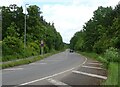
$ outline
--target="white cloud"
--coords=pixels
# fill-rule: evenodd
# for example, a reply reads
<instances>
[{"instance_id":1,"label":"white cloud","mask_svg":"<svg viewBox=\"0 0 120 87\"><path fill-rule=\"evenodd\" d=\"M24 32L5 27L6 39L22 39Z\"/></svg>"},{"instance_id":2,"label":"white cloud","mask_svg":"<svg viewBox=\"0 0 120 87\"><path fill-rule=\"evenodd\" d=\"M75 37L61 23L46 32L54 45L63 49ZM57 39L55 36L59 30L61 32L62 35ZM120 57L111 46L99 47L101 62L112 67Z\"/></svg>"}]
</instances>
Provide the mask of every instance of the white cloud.
<instances>
[{"instance_id":1,"label":"white cloud","mask_svg":"<svg viewBox=\"0 0 120 87\"><path fill-rule=\"evenodd\" d=\"M89 8L88 10L88 8L83 6L69 5L66 6L62 5L56 5L52 6L48 5L44 5L42 11L43 9L43 14L45 18L47 21L51 21L52 23L52 20L55 24L55 26L57 30L58 31L60 32L63 38L63 41L69 43L69 41L74 34L76 32L82 29L82 27L86 21L87 21L92 17L93 13L92 12L96 9L92 8Z\"/></svg>"},{"instance_id":2,"label":"white cloud","mask_svg":"<svg viewBox=\"0 0 120 87\"><path fill-rule=\"evenodd\" d=\"M23 0L0 0L0 6L9 6L11 4L17 4L19 6L23 5Z\"/></svg>"},{"instance_id":3,"label":"white cloud","mask_svg":"<svg viewBox=\"0 0 120 87\"><path fill-rule=\"evenodd\" d=\"M95 11L98 7L99 6L106 6L104 7L110 6L115 7L113 6L117 5L119 0L113 0L115 1L111 0L71 0L71 4L67 5L61 4L50 5L48 4L43 6L42 8L43 14L45 19L50 22L54 22L55 24L56 29L60 32L63 38L63 41L69 43L69 42L71 38L74 34L76 32L82 29L83 26L85 22L87 22L93 15L93 11Z\"/></svg>"}]
</instances>

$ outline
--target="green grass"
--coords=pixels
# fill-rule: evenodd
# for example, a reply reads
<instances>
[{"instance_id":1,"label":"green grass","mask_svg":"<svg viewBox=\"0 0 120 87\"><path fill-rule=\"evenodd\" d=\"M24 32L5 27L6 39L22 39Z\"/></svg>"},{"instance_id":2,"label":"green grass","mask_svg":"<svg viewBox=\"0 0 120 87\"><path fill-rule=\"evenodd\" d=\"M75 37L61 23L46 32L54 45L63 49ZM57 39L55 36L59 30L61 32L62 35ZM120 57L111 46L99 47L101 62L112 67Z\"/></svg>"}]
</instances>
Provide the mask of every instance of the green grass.
<instances>
[{"instance_id":1,"label":"green grass","mask_svg":"<svg viewBox=\"0 0 120 87\"><path fill-rule=\"evenodd\" d=\"M0 41L0 62L2 62L2 41Z\"/></svg>"},{"instance_id":2,"label":"green grass","mask_svg":"<svg viewBox=\"0 0 120 87\"><path fill-rule=\"evenodd\" d=\"M89 57L87 58L91 58L97 60L98 60L99 55L95 53L82 52L78 52L84 56Z\"/></svg>"},{"instance_id":3,"label":"green grass","mask_svg":"<svg viewBox=\"0 0 120 87\"><path fill-rule=\"evenodd\" d=\"M104 85L118 85L118 63L110 63L108 69L108 78L105 82Z\"/></svg>"}]
</instances>

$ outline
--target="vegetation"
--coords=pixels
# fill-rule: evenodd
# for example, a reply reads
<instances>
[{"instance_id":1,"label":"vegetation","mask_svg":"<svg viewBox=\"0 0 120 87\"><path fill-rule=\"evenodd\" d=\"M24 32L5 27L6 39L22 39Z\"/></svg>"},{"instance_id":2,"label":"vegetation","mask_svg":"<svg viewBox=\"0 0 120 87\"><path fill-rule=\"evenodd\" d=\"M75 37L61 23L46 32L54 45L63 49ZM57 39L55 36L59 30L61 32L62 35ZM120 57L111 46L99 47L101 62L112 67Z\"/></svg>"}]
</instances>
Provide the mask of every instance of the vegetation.
<instances>
[{"instance_id":1,"label":"vegetation","mask_svg":"<svg viewBox=\"0 0 120 87\"><path fill-rule=\"evenodd\" d=\"M16 66L23 65L24 64L28 64L42 59L57 53L61 51L54 51L50 53L46 53L45 55L40 55L36 57L32 58L26 58L15 61L12 61L4 63L1 65L0 66L1 68L2 66L2 70L3 69Z\"/></svg>"},{"instance_id":2,"label":"vegetation","mask_svg":"<svg viewBox=\"0 0 120 87\"><path fill-rule=\"evenodd\" d=\"M94 13L93 17L84 25L82 30L78 32L76 32L74 36L71 38L70 43L70 48L76 50L76 51L80 51L80 53L91 58L91 57L101 62L105 65L108 70L108 80L104 83L107 85L116 85L118 81L118 64L120 60L120 4L118 4L114 9L111 7L104 7L100 6Z\"/></svg>"},{"instance_id":3,"label":"vegetation","mask_svg":"<svg viewBox=\"0 0 120 87\"><path fill-rule=\"evenodd\" d=\"M111 48L109 47L113 47L119 49L120 49L120 24L119 26L120 22L120 17L119 13L120 9L120 4L116 6L115 9L112 9L112 7L106 7L106 8L101 6L95 11L94 12L94 16L83 26L83 30L80 31L75 34L72 38L70 42L70 48L76 50L91 52L91 51L100 54L104 53L106 50L107 49Z\"/></svg>"},{"instance_id":4,"label":"vegetation","mask_svg":"<svg viewBox=\"0 0 120 87\"><path fill-rule=\"evenodd\" d=\"M118 85L118 78L119 80L118 75L118 63L110 63L108 71L108 78L104 84L107 85Z\"/></svg>"},{"instance_id":5,"label":"vegetation","mask_svg":"<svg viewBox=\"0 0 120 87\"><path fill-rule=\"evenodd\" d=\"M8 61L23 58L36 55L39 55L41 51L41 47L40 44L42 39L44 42L44 53L49 53L55 50L62 50L64 48L64 44L63 43L62 38L59 32L57 32L54 26L54 23L50 23L46 22L42 15L41 17L42 12L39 7L35 5L32 5L27 8L28 14L26 14L26 34L26 46L24 49L24 28L25 18L24 20L25 14L23 12L23 8L18 6L16 10L12 10L8 7L3 6L2 9L2 35L3 33L2 41L3 39L2 44L3 45L2 48L3 56L2 61Z\"/></svg>"}]
</instances>

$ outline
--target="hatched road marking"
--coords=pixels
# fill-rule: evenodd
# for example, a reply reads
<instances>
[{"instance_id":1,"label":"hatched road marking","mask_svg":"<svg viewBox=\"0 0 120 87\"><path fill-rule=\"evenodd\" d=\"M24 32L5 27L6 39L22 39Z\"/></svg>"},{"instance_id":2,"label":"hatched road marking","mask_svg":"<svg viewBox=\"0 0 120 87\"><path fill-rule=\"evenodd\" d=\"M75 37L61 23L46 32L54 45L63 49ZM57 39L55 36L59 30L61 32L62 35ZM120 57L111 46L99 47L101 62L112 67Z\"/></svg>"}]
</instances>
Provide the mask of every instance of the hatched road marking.
<instances>
[{"instance_id":1,"label":"hatched road marking","mask_svg":"<svg viewBox=\"0 0 120 87\"><path fill-rule=\"evenodd\" d=\"M97 63L89 63L87 64L97 65L101 65L103 64Z\"/></svg>"},{"instance_id":2,"label":"hatched road marking","mask_svg":"<svg viewBox=\"0 0 120 87\"><path fill-rule=\"evenodd\" d=\"M70 86L69 85L57 80L55 80L51 78L46 80L54 85L62 87L66 86L67 87L72 87Z\"/></svg>"},{"instance_id":3,"label":"hatched road marking","mask_svg":"<svg viewBox=\"0 0 120 87\"><path fill-rule=\"evenodd\" d=\"M103 68L97 67L86 66L82 66L82 67L87 68L96 69L100 69L105 70Z\"/></svg>"},{"instance_id":4,"label":"hatched road marking","mask_svg":"<svg viewBox=\"0 0 120 87\"><path fill-rule=\"evenodd\" d=\"M73 73L86 75L89 76L98 78L106 80L107 78L108 77L104 76L94 74L88 73L77 71L72 71Z\"/></svg>"}]
</instances>

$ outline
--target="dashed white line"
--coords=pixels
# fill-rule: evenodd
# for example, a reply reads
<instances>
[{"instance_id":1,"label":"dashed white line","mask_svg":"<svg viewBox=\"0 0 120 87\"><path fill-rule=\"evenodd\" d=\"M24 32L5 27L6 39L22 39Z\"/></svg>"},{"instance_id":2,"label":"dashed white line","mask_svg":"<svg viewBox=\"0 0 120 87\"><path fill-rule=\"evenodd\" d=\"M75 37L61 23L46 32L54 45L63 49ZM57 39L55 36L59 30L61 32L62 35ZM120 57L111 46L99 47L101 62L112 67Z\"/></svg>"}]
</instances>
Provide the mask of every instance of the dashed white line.
<instances>
[{"instance_id":1,"label":"dashed white line","mask_svg":"<svg viewBox=\"0 0 120 87\"><path fill-rule=\"evenodd\" d=\"M89 76L98 78L106 80L108 78L105 76L97 75L95 74L87 73L79 71L71 71L74 73L81 74Z\"/></svg>"},{"instance_id":2,"label":"dashed white line","mask_svg":"<svg viewBox=\"0 0 120 87\"><path fill-rule=\"evenodd\" d=\"M51 78L46 80L54 85L64 87L64 86L68 87L72 87L67 84L57 80L55 80Z\"/></svg>"},{"instance_id":3,"label":"dashed white line","mask_svg":"<svg viewBox=\"0 0 120 87\"><path fill-rule=\"evenodd\" d=\"M102 70L104 69L100 67L96 67L86 66L81 66L85 68L97 69L102 69Z\"/></svg>"}]
</instances>

